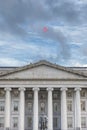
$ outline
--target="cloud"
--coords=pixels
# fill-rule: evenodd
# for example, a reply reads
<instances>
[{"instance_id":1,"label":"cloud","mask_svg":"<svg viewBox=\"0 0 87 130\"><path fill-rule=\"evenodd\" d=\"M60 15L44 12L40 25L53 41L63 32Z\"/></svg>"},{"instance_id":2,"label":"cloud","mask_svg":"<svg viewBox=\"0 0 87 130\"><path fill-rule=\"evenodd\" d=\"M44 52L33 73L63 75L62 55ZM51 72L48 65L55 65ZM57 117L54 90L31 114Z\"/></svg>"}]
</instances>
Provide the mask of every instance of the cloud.
<instances>
[{"instance_id":1,"label":"cloud","mask_svg":"<svg viewBox=\"0 0 87 130\"><path fill-rule=\"evenodd\" d=\"M26 62L18 60L14 58L5 57L1 57L3 58L0 58L0 66L19 66L27 64L26 63Z\"/></svg>"},{"instance_id":2,"label":"cloud","mask_svg":"<svg viewBox=\"0 0 87 130\"><path fill-rule=\"evenodd\" d=\"M87 64L81 63L80 61L73 59L69 60L69 61L66 66L79 67L87 67Z\"/></svg>"},{"instance_id":3,"label":"cloud","mask_svg":"<svg viewBox=\"0 0 87 130\"><path fill-rule=\"evenodd\" d=\"M84 56L87 60L87 43L85 43L81 45L80 51L83 57Z\"/></svg>"},{"instance_id":4,"label":"cloud","mask_svg":"<svg viewBox=\"0 0 87 130\"><path fill-rule=\"evenodd\" d=\"M25 42L19 41L15 41L11 43L11 42L0 41L1 45L0 43L0 49L1 49L0 53L0 57L8 57L8 59L11 58L9 59L13 58L17 60L22 60L26 62L26 63L30 61L33 61L34 60L35 61L43 59L48 59L46 60L52 59L56 59L57 57L57 53L56 53L57 51L56 46L50 46L49 48L49 45L45 44L44 45L45 41L44 40L42 44L44 44L42 47L40 44L41 41L42 43L42 40L37 42L39 43L37 44L35 44L32 42L28 44ZM31 58L32 60L30 60ZM2 44L3 43L5 44ZM9 44L6 44L7 43ZM8 67L8 64L7 65Z\"/></svg>"},{"instance_id":5,"label":"cloud","mask_svg":"<svg viewBox=\"0 0 87 130\"><path fill-rule=\"evenodd\" d=\"M27 36L28 38L29 36L28 31L33 29L32 28L32 27L42 26L45 24L49 23L49 24L54 21L58 22L59 24L62 20L63 23L67 23L71 25L76 24L77 24L81 23L84 18L86 18L86 4L84 9L84 4L81 8L79 4L77 7L77 4L74 0L74 2L71 0L72 1L66 0L67 1L63 0L42 0L44 1L37 0L37 2L34 0L6 0L8 1L4 0L2 1L0 1L0 29L3 33L4 32L10 33L17 36L21 36L22 39ZM27 30L27 25L29 28L29 30ZM41 29L38 27L37 30ZM84 13L84 17L83 15Z\"/></svg>"},{"instance_id":6,"label":"cloud","mask_svg":"<svg viewBox=\"0 0 87 130\"><path fill-rule=\"evenodd\" d=\"M56 41L56 44L60 44L60 51L61 49L60 54L62 54L62 58L65 59L69 58L70 56L70 51L67 39L61 31L59 30L56 31L55 28L49 27L48 28L46 32L44 32L44 31L40 29L38 32L40 35L46 39L50 39ZM58 58L58 57L57 56L57 58Z\"/></svg>"},{"instance_id":7,"label":"cloud","mask_svg":"<svg viewBox=\"0 0 87 130\"><path fill-rule=\"evenodd\" d=\"M73 42L74 44L79 43L80 46L84 42L85 44L87 40L86 36L87 32L87 14L87 5L86 0L84 0L84 2L81 0L37 0L37 3L36 0L3 0L1 1L0 2L0 40L3 40L3 42L0 42L0 45L2 54L0 54L1 55L6 52L10 51L8 55L12 54L18 56L23 52L20 51L25 51L27 56L31 53L33 58L36 54L37 59L44 58L50 59L55 61L60 60L69 60L72 55L71 52L70 46ZM42 38L38 40L38 43L36 42L32 43L28 40L32 39L37 40L37 36L38 37ZM48 48L52 47L52 44L56 46L55 52ZM47 32L43 32L43 26L47 26L48 30ZM49 45L49 47L45 45L48 44L47 40L48 40L53 43ZM19 44L19 39L23 42L25 43L23 44ZM43 39L45 42L44 44L40 44L41 43ZM31 47L31 44L36 44L36 46ZM83 48L82 53L84 49L83 44L82 48ZM56 24L57 28L54 28ZM38 44L39 44L41 45L39 47ZM28 50L29 51L31 52L29 54ZM30 54L30 57L31 59L31 55ZM14 51L14 52L11 51L15 50ZM86 54L87 53L83 54L86 55ZM9 44L10 41L10 46ZM48 53L46 52L49 51ZM44 52L45 49L45 53Z\"/></svg>"},{"instance_id":8,"label":"cloud","mask_svg":"<svg viewBox=\"0 0 87 130\"><path fill-rule=\"evenodd\" d=\"M76 24L77 24L81 23L84 18L86 18L86 4L84 9L84 6L80 7L80 5L77 6L77 4L78 3L67 0L50 0L52 1L46 0L42 0L44 1L37 0L37 2L34 0L6 0L8 1L5 0L1 1L0 2L0 30L2 31L6 31L10 33L12 33L16 35L25 36L27 35L27 31L25 29L25 23L27 27L28 24L31 31L32 27L31 29L32 24L33 24L37 26L37 24L40 25L45 24L49 22L49 23L53 21L57 21L58 23L62 21L63 23L66 22L71 25ZM84 17L83 15L84 13Z\"/></svg>"}]
</instances>

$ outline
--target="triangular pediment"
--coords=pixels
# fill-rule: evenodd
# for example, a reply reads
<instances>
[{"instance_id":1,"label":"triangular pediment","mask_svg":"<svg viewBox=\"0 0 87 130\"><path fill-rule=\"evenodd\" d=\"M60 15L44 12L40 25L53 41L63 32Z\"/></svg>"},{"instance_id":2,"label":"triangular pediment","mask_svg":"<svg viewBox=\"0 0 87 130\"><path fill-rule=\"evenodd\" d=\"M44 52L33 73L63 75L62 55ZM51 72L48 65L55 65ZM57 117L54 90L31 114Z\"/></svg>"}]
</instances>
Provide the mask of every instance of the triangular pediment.
<instances>
[{"instance_id":1,"label":"triangular pediment","mask_svg":"<svg viewBox=\"0 0 87 130\"><path fill-rule=\"evenodd\" d=\"M86 75L79 72L76 72L71 69L64 67L54 64L51 63L46 61L42 61L32 64L22 67L16 68L15 70L11 71L8 72L0 75L0 79L76 79L85 78L87 77Z\"/></svg>"}]
</instances>

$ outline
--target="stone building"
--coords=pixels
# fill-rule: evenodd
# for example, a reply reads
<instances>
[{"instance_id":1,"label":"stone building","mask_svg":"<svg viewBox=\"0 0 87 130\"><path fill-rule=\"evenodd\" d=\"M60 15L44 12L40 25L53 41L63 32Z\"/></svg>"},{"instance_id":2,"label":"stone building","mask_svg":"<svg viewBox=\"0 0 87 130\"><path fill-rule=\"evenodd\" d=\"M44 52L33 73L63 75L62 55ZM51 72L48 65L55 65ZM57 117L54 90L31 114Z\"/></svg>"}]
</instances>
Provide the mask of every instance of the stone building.
<instances>
[{"instance_id":1,"label":"stone building","mask_svg":"<svg viewBox=\"0 0 87 130\"><path fill-rule=\"evenodd\" d=\"M23 67L1 67L0 70L0 130L81 130L87 130L87 68L77 67L64 67L51 63L47 61L39 61L39 62L32 64L27 65Z\"/></svg>"}]
</instances>

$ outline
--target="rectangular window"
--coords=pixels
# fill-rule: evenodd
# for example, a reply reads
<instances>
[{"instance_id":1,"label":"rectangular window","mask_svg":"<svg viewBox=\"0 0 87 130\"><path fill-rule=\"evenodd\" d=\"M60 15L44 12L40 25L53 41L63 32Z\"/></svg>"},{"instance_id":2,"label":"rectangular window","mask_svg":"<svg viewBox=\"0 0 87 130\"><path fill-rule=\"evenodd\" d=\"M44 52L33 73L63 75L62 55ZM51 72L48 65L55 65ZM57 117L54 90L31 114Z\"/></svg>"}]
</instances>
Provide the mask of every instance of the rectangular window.
<instances>
[{"instance_id":1,"label":"rectangular window","mask_svg":"<svg viewBox=\"0 0 87 130\"><path fill-rule=\"evenodd\" d=\"M67 111L70 112L72 111L72 102L73 101L69 100L67 102Z\"/></svg>"},{"instance_id":2,"label":"rectangular window","mask_svg":"<svg viewBox=\"0 0 87 130\"><path fill-rule=\"evenodd\" d=\"M14 101L13 104L13 112L18 112L19 101L18 103L18 101Z\"/></svg>"},{"instance_id":3,"label":"rectangular window","mask_svg":"<svg viewBox=\"0 0 87 130\"><path fill-rule=\"evenodd\" d=\"M45 102L41 102L40 105L40 109L41 113L45 113Z\"/></svg>"},{"instance_id":4,"label":"rectangular window","mask_svg":"<svg viewBox=\"0 0 87 130\"><path fill-rule=\"evenodd\" d=\"M13 117L13 128L18 128L18 117Z\"/></svg>"},{"instance_id":5,"label":"rectangular window","mask_svg":"<svg viewBox=\"0 0 87 130\"><path fill-rule=\"evenodd\" d=\"M86 111L86 102L85 101L81 101L81 111Z\"/></svg>"},{"instance_id":6,"label":"rectangular window","mask_svg":"<svg viewBox=\"0 0 87 130\"><path fill-rule=\"evenodd\" d=\"M27 120L28 121L27 124L28 128L31 128L32 126L32 117L28 117Z\"/></svg>"},{"instance_id":7,"label":"rectangular window","mask_svg":"<svg viewBox=\"0 0 87 130\"><path fill-rule=\"evenodd\" d=\"M5 102L4 101L0 101L0 112L4 112L5 106Z\"/></svg>"},{"instance_id":8,"label":"rectangular window","mask_svg":"<svg viewBox=\"0 0 87 130\"><path fill-rule=\"evenodd\" d=\"M53 99L58 99L58 94L56 93L53 94Z\"/></svg>"},{"instance_id":9,"label":"rectangular window","mask_svg":"<svg viewBox=\"0 0 87 130\"><path fill-rule=\"evenodd\" d=\"M55 102L53 104L53 110L54 112L58 112L58 104L59 103Z\"/></svg>"},{"instance_id":10,"label":"rectangular window","mask_svg":"<svg viewBox=\"0 0 87 130\"><path fill-rule=\"evenodd\" d=\"M73 128L73 118L72 117L68 117L67 122L68 124L68 128Z\"/></svg>"},{"instance_id":11,"label":"rectangular window","mask_svg":"<svg viewBox=\"0 0 87 130\"><path fill-rule=\"evenodd\" d=\"M30 102L27 103L28 109L28 111L31 113L33 109L32 103Z\"/></svg>"},{"instance_id":12,"label":"rectangular window","mask_svg":"<svg viewBox=\"0 0 87 130\"><path fill-rule=\"evenodd\" d=\"M81 120L81 126L82 128L86 128L86 117L82 117Z\"/></svg>"},{"instance_id":13,"label":"rectangular window","mask_svg":"<svg viewBox=\"0 0 87 130\"><path fill-rule=\"evenodd\" d=\"M2 117L0 117L0 128L4 128L4 118Z\"/></svg>"}]
</instances>

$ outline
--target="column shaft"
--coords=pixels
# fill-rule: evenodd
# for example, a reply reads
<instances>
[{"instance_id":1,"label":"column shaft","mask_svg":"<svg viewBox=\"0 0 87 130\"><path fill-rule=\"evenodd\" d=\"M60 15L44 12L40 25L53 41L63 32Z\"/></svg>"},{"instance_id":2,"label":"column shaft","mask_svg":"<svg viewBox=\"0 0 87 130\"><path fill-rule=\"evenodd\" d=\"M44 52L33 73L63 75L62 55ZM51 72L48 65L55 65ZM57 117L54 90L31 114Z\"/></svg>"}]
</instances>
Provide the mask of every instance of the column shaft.
<instances>
[{"instance_id":1,"label":"column shaft","mask_svg":"<svg viewBox=\"0 0 87 130\"><path fill-rule=\"evenodd\" d=\"M77 129L81 129L81 110L80 97L80 92L81 88L75 88L76 94L76 127Z\"/></svg>"},{"instance_id":2,"label":"column shaft","mask_svg":"<svg viewBox=\"0 0 87 130\"><path fill-rule=\"evenodd\" d=\"M25 111L25 91L24 93L25 89L26 88L19 88L20 92L20 109L19 107L20 112L19 113L20 117L18 118L20 118L19 122L20 126L19 124L19 130L24 130L24 125Z\"/></svg>"},{"instance_id":3,"label":"column shaft","mask_svg":"<svg viewBox=\"0 0 87 130\"><path fill-rule=\"evenodd\" d=\"M53 88L47 88L48 92L48 130L53 130L53 104L52 101L53 103L52 98L52 94Z\"/></svg>"},{"instance_id":4,"label":"column shaft","mask_svg":"<svg viewBox=\"0 0 87 130\"><path fill-rule=\"evenodd\" d=\"M10 118L11 114L10 116L11 110L11 93L10 95L11 88L5 88L6 93L5 106L5 128L8 129L6 128L10 129L10 121L11 119Z\"/></svg>"},{"instance_id":5,"label":"column shaft","mask_svg":"<svg viewBox=\"0 0 87 130\"><path fill-rule=\"evenodd\" d=\"M38 130L38 94L39 88L33 88L34 94L34 100L33 113L34 113L33 118L33 130Z\"/></svg>"},{"instance_id":6,"label":"column shaft","mask_svg":"<svg viewBox=\"0 0 87 130\"><path fill-rule=\"evenodd\" d=\"M66 96L66 92L67 88L61 88L61 130L67 130L67 109Z\"/></svg>"}]
</instances>

